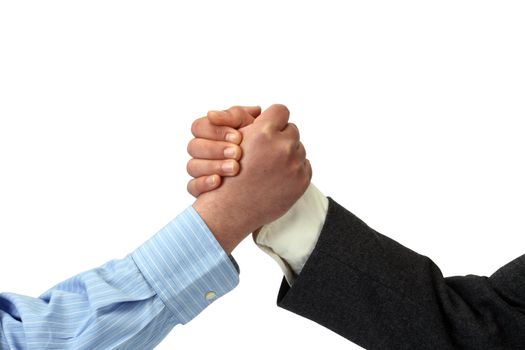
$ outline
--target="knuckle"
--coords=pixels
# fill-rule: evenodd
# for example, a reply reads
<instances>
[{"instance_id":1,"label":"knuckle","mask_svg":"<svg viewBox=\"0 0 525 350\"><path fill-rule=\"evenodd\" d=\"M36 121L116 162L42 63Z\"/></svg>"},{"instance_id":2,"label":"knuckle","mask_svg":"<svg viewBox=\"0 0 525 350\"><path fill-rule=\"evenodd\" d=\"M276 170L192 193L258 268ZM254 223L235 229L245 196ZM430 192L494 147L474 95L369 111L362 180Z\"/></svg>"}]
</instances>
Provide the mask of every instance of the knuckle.
<instances>
[{"instance_id":1,"label":"knuckle","mask_svg":"<svg viewBox=\"0 0 525 350\"><path fill-rule=\"evenodd\" d=\"M312 170L311 165L308 159L307 158L304 162L303 171L303 176L305 183L306 188L309 184L311 180L312 176Z\"/></svg>"},{"instance_id":2,"label":"knuckle","mask_svg":"<svg viewBox=\"0 0 525 350\"><path fill-rule=\"evenodd\" d=\"M215 136L217 140L222 140L224 139L226 135L227 129L223 127L215 127L214 132Z\"/></svg>"},{"instance_id":3,"label":"knuckle","mask_svg":"<svg viewBox=\"0 0 525 350\"><path fill-rule=\"evenodd\" d=\"M259 132L254 135L253 136L253 141L256 145L261 146L268 143L271 138L271 133L265 129L268 129L265 127L263 128L261 128L260 132Z\"/></svg>"},{"instance_id":4,"label":"knuckle","mask_svg":"<svg viewBox=\"0 0 525 350\"><path fill-rule=\"evenodd\" d=\"M287 142L284 147L284 151L287 156L291 158L292 157L297 154L296 149L296 147L294 143L292 142Z\"/></svg>"},{"instance_id":5,"label":"knuckle","mask_svg":"<svg viewBox=\"0 0 525 350\"><path fill-rule=\"evenodd\" d=\"M306 149L305 151L304 147L300 147L302 148L299 148L298 155L299 159L304 162L306 159Z\"/></svg>"},{"instance_id":6,"label":"knuckle","mask_svg":"<svg viewBox=\"0 0 525 350\"><path fill-rule=\"evenodd\" d=\"M241 113L242 109L243 110L241 106L236 105L231 107L228 110L229 112L233 114L237 114Z\"/></svg>"},{"instance_id":7,"label":"knuckle","mask_svg":"<svg viewBox=\"0 0 525 350\"><path fill-rule=\"evenodd\" d=\"M287 107L283 104L275 104L271 106L278 111L278 112L288 116L290 115L290 111L289 111L288 107Z\"/></svg>"},{"instance_id":8,"label":"knuckle","mask_svg":"<svg viewBox=\"0 0 525 350\"><path fill-rule=\"evenodd\" d=\"M242 123L243 118L245 111L242 107L238 106L234 106L229 109L230 122L230 126L234 127L235 128L239 127Z\"/></svg>"},{"instance_id":9,"label":"knuckle","mask_svg":"<svg viewBox=\"0 0 525 350\"><path fill-rule=\"evenodd\" d=\"M194 189L195 193L199 194L205 192L207 187L205 182L205 178L203 177L198 178L194 179Z\"/></svg>"},{"instance_id":10,"label":"knuckle","mask_svg":"<svg viewBox=\"0 0 525 350\"><path fill-rule=\"evenodd\" d=\"M269 124L264 124L261 128L259 134L258 132L256 137L257 139L270 140L273 138L274 132L274 131L271 125Z\"/></svg>"},{"instance_id":11,"label":"knuckle","mask_svg":"<svg viewBox=\"0 0 525 350\"><path fill-rule=\"evenodd\" d=\"M228 118L231 117L232 113L232 108L227 109L222 111L223 115L226 115Z\"/></svg>"},{"instance_id":12,"label":"knuckle","mask_svg":"<svg viewBox=\"0 0 525 350\"><path fill-rule=\"evenodd\" d=\"M292 162L290 166L290 170L291 176L295 179L300 179L301 177L302 168L301 164L298 163L300 162Z\"/></svg>"},{"instance_id":13,"label":"knuckle","mask_svg":"<svg viewBox=\"0 0 525 350\"><path fill-rule=\"evenodd\" d=\"M224 162L218 161L216 162L214 162L214 163L210 170L215 174L221 174L221 176L224 172L222 168L222 163Z\"/></svg>"},{"instance_id":14,"label":"knuckle","mask_svg":"<svg viewBox=\"0 0 525 350\"><path fill-rule=\"evenodd\" d=\"M295 123L289 123L290 127L292 127L295 133L294 137L295 137L296 140L299 140L300 138L300 133L299 129Z\"/></svg>"},{"instance_id":15,"label":"knuckle","mask_svg":"<svg viewBox=\"0 0 525 350\"><path fill-rule=\"evenodd\" d=\"M288 142L282 142L282 143L275 147L274 150L276 156L279 161L284 162L286 163L288 167L291 166L292 162L292 155L293 151L290 143Z\"/></svg>"}]
</instances>

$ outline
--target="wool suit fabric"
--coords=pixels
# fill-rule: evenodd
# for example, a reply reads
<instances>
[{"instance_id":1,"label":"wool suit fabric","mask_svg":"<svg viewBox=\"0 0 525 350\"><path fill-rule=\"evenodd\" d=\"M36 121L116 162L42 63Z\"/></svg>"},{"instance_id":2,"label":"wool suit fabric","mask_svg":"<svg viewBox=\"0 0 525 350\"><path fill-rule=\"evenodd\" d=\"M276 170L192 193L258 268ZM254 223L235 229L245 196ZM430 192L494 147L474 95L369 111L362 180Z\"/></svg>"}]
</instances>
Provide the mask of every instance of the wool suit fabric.
<instances>
[{"instance_id":1,"label":"wool suit fabric","mask_svg":"<svg viewBox=\"0 0 525 350\"><path fill-rule=\"evenodd\" d=\"M329 198L329 207L325 223L315 249L291 288L284 278L277 298L279 306L312 320L324 326L366 349L437 349L441 350L454 349L525 349L525 254L501 268L490 277L468 276L444 278L440 270L430 259L407 248L367 226L363 221Z\"/></svg>"}]
</instances>

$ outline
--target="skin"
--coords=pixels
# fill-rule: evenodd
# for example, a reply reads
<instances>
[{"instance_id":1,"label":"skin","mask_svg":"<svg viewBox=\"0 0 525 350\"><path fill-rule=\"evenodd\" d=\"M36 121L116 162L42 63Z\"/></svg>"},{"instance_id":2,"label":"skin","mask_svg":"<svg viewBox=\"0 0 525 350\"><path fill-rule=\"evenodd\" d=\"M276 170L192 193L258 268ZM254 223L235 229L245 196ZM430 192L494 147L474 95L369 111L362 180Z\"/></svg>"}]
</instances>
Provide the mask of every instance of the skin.
<instances>
[{"instance_id":1,"label":"skin","mask_svg":"<svg viewBox=\"0 0 525 350\"><path fill-rule=\"evenodd\" d=\"M244 238L262 226L275 220L287 212L306 190L311 180L312 170L309 162L306 158L306 151L300 140L299 131L294 124L288 122L289 110L284 105L273 105L259 115L254 111L236 107L235 115L229 110L221 112L210 112L207 117L209 123L202 122L191 129L197 138L191 141L187 149L193 158L206 157L217 157L198 163L188 164L189 174L197 177L188 184L189 192L198 196L193 206L206 223L226 252L230 253ZM235 159L226 159L223 152L222 159L218 159L225 148L231 147L231 143L223 143L224 132L218 132L213 128L223 128L225 123L231 129L238 125L242 140L239 145L242 152L238 162ZM217 166L215 161L224 162L234 161L238 163L237 175L223 178L220 188L216 181L213 185L206 187L206 178L218 176L222 168ZM203 135L216 138L214 140L204 139Z\"/></svg>"},{"instance_id":2,"label":"skin","mask_svg":"<svg viewBox=\"0 0 525 350\"><path fill-rule=\"evenodd\" d=\"M201 193L210 191L220 186L223 176L236 176L240 169L239 161L242 155L240 144L242 140L242 133L238 130L253 123L261 113L261 107L247 107L235 106L223 111L209 111L206 116L194 121L191 128L192 134L196 137L188 143L188 152L193 158L187 163L187 170L190 175L195 178L188 183L188 192L197 198Z\"/></svg>"}]
</instances>

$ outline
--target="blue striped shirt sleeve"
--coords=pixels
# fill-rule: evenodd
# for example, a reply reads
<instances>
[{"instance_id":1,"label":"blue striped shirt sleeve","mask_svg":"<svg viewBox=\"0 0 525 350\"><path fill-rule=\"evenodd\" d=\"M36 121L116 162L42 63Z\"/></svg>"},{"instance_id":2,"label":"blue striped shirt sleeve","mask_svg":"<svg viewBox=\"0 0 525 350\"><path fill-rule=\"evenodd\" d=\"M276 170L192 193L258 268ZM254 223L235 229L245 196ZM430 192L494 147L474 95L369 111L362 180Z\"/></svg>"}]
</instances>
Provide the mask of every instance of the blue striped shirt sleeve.
<instances>
[{"instance_id":1,"label":"blue striped shirt sleeve","mask_svg":"<svg viewBox=\"0 0 525 350\"><path fill-rule=\"evenodd\" d=\"M0 293L0 349L152 349L168 334L175 325L187 323L214 301L234 288L238 283L238 273L234 265L194 209L189 207L164 227L153 237L124 259L111 261L98 268L77 275L57 285L37 298L8 293Z\"/></svg>"}]
</instances>

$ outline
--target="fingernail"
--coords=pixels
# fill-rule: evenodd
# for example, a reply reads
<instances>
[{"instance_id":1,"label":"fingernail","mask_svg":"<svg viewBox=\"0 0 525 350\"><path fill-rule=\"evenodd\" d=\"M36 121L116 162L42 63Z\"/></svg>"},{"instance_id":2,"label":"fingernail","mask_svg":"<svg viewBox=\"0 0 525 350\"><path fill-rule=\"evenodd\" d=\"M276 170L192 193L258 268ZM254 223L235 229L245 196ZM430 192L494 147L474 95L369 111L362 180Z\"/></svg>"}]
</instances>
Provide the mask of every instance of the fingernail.
<instances>
[{"instance_id":1,"label":"fingernail","mask_svg":"<svg viewBox=\"0 0 525 350\"><path fill-rule=\"evenodd\" d=\"M235 143L238 141L238 138L236 134L232 133L227 133L225 137L226 141L230 142Z\"/></svg>"},{"instance_id":2,"label":"fingernail","mask_svg":"<svg viewBox=\"0 0 525 350\"><path fill-rule=\"evenodd\" d=\"M221 166L222 169L225 173L232 174L234 169L234 163L232 162L224 162Z\"/></svg>"},{"instance_id":3,"label":"fingernail","mask_svg":"<svg viewBox=\"0 0 525 350\"><path fill-rule=\"evenodd\" d=\"M229 148L224 149L224 156L227 158L235 158L237 153L236 148L232 147L227 147Z\"/></svg>"},{"instance_id":4,"label":"fingernail","mask_svg":"<svg viewBox=\"0 0 525 350\"><path fill-rule=\"evenodd\" d=\"M216 182L216 177L214 176L210 176L206 179L206 183L210 186L215 186Z\"/></svg>"}]
</instances>

